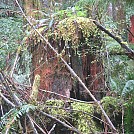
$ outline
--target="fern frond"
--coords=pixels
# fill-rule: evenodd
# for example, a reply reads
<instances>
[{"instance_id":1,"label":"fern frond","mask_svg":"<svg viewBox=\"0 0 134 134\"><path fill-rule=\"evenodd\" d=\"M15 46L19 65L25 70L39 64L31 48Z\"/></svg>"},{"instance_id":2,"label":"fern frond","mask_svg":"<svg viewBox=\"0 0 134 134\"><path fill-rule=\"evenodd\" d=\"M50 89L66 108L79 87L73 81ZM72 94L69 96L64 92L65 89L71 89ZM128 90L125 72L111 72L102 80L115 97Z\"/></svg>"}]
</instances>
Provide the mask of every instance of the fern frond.
<instances>
[{"instance_id":1,"label":"fern frond","mask_svg":"<svg viewBox=\"0 0 134 134\"><path fill-rule=\"evenodd\" d=\"M127 81L125 86L124 87L122 92L122 96L126 96L130 94L134 94L134 80L131 80Z\"/></svg>"},{"instance_id":2,"label":"fern frond","mask_svg":"<svg viewBox=\"0 0 134 134\"><path fill-rule=\"evenodd\" d=\"M14 125L14 122L19 120L21 116L25 115L25 114L30 112L30 110L34 111L36 108L36 106L30 104L26 104L24 105L20 106L22 107L16 108L17 107L13 108L2 117L1 116L0 123L0 130L6 130L4 129L9 128Z\"/></svg>"}]
</instances>

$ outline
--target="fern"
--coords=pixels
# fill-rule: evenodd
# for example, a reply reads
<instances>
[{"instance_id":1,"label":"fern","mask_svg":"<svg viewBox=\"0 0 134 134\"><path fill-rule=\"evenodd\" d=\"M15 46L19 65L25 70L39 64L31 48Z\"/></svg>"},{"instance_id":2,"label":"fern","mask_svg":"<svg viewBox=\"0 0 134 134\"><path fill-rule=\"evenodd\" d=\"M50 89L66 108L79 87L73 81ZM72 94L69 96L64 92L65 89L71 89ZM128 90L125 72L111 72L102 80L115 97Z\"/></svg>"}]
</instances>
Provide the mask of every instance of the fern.
<instances>
[{"instance_id":1,"label":"fern","mask_svg":"<svg viewBox=\"0 0 134 134\"><path fill-rule=\"evenodd\" d=\"M133 130L134 126L134 120L133 116L134 110L134 93L130 100L126 103L125 104L125 114L124 121L126 134L133 134L134 132L134 128Z\"/></svg>"},{"instance_id":2,"label":"fern","mask_svg":"<svg viewBox=\"0 0 134 134\"><path fill-rule=\"evenodd\" d=\"M127 81L125 86L124 87L122 92L122 96L125 96L126 97L130 95L134 94L134 80L130 80L128 81Z\"/></svg>"},{"instance_id":3,"label":"fern","mask_svg":"<svg viewBox=\"0 0 134 134\"><path fill-rule=\"evenodd\" d=\"M122 94L122 95L126 101L124 104L125 110L125 114L124 121L126 134L133 134L134 132L133 127L134 129L134 120L133 116L134 110L134 80L130 80L126 82L126 84L123 89Z\"/></svg>"},{"instance_id":4,"label":"fern","mask_svg":"<svg viewBox=\"0 0 134 134\"><path fill-rule=\"evenodd\" d=\"M34 111L36 108L36 106L29 104L24 104L26 105L22 105L22 106L18 108L18 107L13 108L2 117L1 116L0 123L0 130L4 131L8 128L11 128L14 124L16 120L17 122L20 118L22 116L30 112L30 110Z\"/></svg>"}]
</instances>

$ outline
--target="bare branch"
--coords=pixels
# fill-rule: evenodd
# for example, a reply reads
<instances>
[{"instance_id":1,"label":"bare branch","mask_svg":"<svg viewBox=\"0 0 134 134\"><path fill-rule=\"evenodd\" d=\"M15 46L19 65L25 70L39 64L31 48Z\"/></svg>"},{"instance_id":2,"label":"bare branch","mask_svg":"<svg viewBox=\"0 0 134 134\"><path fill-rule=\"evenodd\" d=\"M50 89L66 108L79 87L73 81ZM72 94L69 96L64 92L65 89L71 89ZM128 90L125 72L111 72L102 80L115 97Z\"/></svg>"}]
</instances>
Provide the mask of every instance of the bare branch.
<instances>
[{"instance_id":1,"label":"bare branch","mask_svg":"<svg viewBox=\"0 0 134 134\"><path fill-rule=\"evenodd\" d=\"M8 80L3 72L0 72L0 79L2 83L7 90L10 95L12 100L14 101L15 105L19 106L20 104L21 106L21 100L18 98L13 90L15 89L10 87L13 87L12 82L11 84L11 80L9 85L9 80Z\"/></svg>"},{"instance_id":2,"label":"bare branch","mask_svg":"<svg viewBox=\"0 0 134 134\"><path fill-rule=\"evenodd\" d=\"M119 43L121 47L125 49L128 53L126 53L129 58L134 59L134 51L126 45L126 42L123 42L121 38L117 36L115 36L115 35L111 33L100 24L96 21L94 20L93 19L94 24L101 30L103 31L108 35Z\"/></svg>"},{"instance_id":3,"label":"bare branch","mask_svg":"<svg viewBox=\"0 0 134 134\"><path fill-rule=\"evenodd\" d=\"M40 129L40 132L41 130L43 134L47 134L46 133L35 121L29 116L28 116L33 123Z\"/></svg>"},{"instance_id":4,"label":"bare branch","mask_svg":"<svg viewBox=\"0 0 134 134\"><path fill-rule=\"evenodd\" d=\"M9 100L0 92L0 96L4 99L3 100L13 107L15 107L15 105Z\"/></svg>"},{"instance_id":5,"label":"bare branch","mask_svg":"<svg viewBox=\"0 0 134 134\"><path fill-rule=\"evenodd\" d=\"M55 129L56 125L55 123L48 133L48 134L52 134L50 133Z\"/></svg>"},{"instance_id":6,"label":"bare branch","mask_svg":"<svg viewBox=\"0 0 134 134\"><path fill-rule=\"evenodd\" d=\"M30 116L29 115L28 113L27 116L29 118L30 124L33 130L33 134L38 134L38 133L34 125L34 123Z\"/></svg>"},{"instance_id":7,"label":"bare branch","mask_svg":"<svg viewBox=\"0 0 134 134\"><path fill-rule=\"evenodd\" d=\"M75 127L72 127L67 124L64 122L63 122L55 117L51 115L44 112L40 111L40 113L56 121L66 127L70 130L76 132L78 134L82 134L82 133L78 131Z\"/></svg>"},{"instance_id":8,"label":"bare branch","mask_svg":"<svg viewBox=\"0 0 134 134\"><path fill-rule=\"evenodd\" d=\"M41 89L38 89L41 91L52 94L63 97L64 98L68 100L72 100L73 101L82 103L93 104L95 102L92 101L90 102L78 100L73 98L69 98L63 95L59 94L55 92L45 90Z\"/></svg>"},{"instance_id":9,"label":"bare branch","mask_svg":"<svg viewBox=\"0 0 134 134\"><path fill-rule=\"evenodd\" d=\"M16 53L16 57L11 71L10 76L12 78L16 64L17 64L17 62L21 49L21 47L19 45L17 52Z\"/></svg>"}]
</instances>

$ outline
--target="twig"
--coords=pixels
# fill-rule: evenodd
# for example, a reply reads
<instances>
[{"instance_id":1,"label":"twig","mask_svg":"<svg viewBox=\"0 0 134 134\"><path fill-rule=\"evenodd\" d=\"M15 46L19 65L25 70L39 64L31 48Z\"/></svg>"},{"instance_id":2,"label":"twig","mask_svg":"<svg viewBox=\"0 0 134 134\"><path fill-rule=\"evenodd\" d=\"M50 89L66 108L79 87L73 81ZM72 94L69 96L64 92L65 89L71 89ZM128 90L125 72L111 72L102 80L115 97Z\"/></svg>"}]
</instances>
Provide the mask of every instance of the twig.
<instances>
[{"instance_id":1,"label":"twig","mask_svg":"<svg viewBox=\"0 0 134 134\"><path fill-rule=\"evenodd\" d=\"M95 102L91 101L93 102L82 101L77 99L71 98L69 98L63 95L59 94L55 92L45 90L41 89L38 89L41 91L52 94L59 96L60 96L69 100L71 100L77 102L83 103L92 104Z\"/></svg>"},{"instance_id":2,"label":"twig","mask_svg":"<svg viewBox=\"0 0 134 134\"><path fill-rule=\"evenodd\" d=\"M40 117L40 116L39 114L37 118L39 119L43 126L45 130L46 134L48 134L48 131L45 125L45 124Z\"/></svg>"},{"instance_id":3,"label":"twig","mask_svg":"<svg viewBox=\"0 0 134 134\"><path fill-rule=\"evenodd\" d=\"M21 103L20 99L16 96L15 92L13 91L13 89L10 88L13 87L11 84L8 83L9 80L5 76L3 72L0 72L0 79L2 83L4 85L10 95L13 101L15 102L15 105L19 106ZM10 87L11 86L11 87Z\"/></svg>"},{"instance_id":4,"label":"twig","mask_svg":"<svg viewBox=\"0 0 134 134\"><path fill-rule=\"evenodd\" d=\"M16 57L11 71L10 76L12 78L16 64L17 64L17 62L21 49L21 47L19 45L17 52L16 53Z\"/></svg>"},{"instance_id":5,"label":"twig","mask_svg":"<svg viewBox=\"0 0 134 134\"><path fill-rule=\"evenodd\" d=\"M8 134L9 130L9 128L7 128L5 134Z\"/></svg>"},{"instance_id":6,"label":"twig","mask_svg":"<svg viewBox=\"0 0 134 134\"><path fill-rule=\"evenodd\" d=\"M3 116L4 115L3 106L1 104L0 108L1 106L1 115Z\"/></svg>"},{"instance_id":7,"label":"twig","mask_svg":"<svg viewBox=\"0 0 134 134\"><path fill-rule=\"evenodd\" d=\"M55 129L56 125L55 123L48 133L48 134L52 134L50 133Z\"/></svg>"},{"instance_id":8,"label":"twig","mask_svg":"<svg viewBox=\"0 0 134 134\"><path fill-rule=\"evenodd\" d=\"M29 116L29 117L34 124L40 129L40 132L41 130L43 134L47 134L46 133L35 121Z\"/></svg>"},{"instance_id":9,"label":"twig","mask_svg":"<svg viewBox=\"0 0 134 134\"><path fill-rule=\"evenodd\" d=\"M29 115L28 113L27 116L29 119L31 126L33 130L33 134L38 134L37 130L36 129L32 120Z\"/></svg>"},{"instance_id":10,"label":"twig","mask_svg":"<svg viewBox=\"0 0 134 134\"><path fill-rule=\"evenodd\" d=\"M0 92L0 95L5 101L6 102L13 107L15 107L15 105L9 100Z\"/></svg>"},{"instance_id":11,"label":"twig","mask_svg":"<svg viewBox=\"0 0 134 134\"><path fill-rule=\"evenodd\" d=\"M120 37L116 36L115 35L111 33L100 24L96 21L94 20L93 19L94 24L101 30L103 31L108 35L119 43L121 47L125 49L128 53L126 53L129 58L134 59L134 51L126 45L126 43L122 41L122 39Z\"/></svg>"},{"instance_id":12,"label":"twig","mask_svg":"<svg viewBox=\"0 0 134 134\"><path fill-rule=\"evenodd\" d=\"M125 133L124 128L124 108L122 104L122 134L124 134Z\"/></svg>"},{"instance_id":13,"label":"twig","mask_svg":"<svg viewBox=\"0 0 134 134\"><path fill-rule=\"evenodd\" d=\"M0 93L1 97L9 104L14 107L17 106L21 106L22 104L20 99L15 95L14 91L11 90L10 87L7 82L8 81L5 76L3 72L1 72L0 75L0 79L6 88L8 92L9 92L12 97L12 98L15 103L16 104L14 104L7 99L7 98L2 95L2 93ZM37 128L35 128L33 123L29 117L29 114L27 114L27 116L29 119L31 127L33 128L34 134L38 134L37 130L35 129ZM3 82L3 78L5 81L6 82Z\"/></svg>"},{"instance_id":14,"label":"twig","mask_svg":"<svg viewBox=\"0 0 134 134\"><path fill-rule=\"evenodd\" d=\"M76 132L78 134L82 134L82 133L78 131L75 127L72 127L67 124L64 122L63 122L55 117L51 115L44 112L40 111L40 113L56 121L61 124L65 127L66 127L70 130Z\"/></svg>"},{"instance_id":15,"label":"twig","mask_svg":"<svg viewBox=\"0 0 134 134\"><path fill-rule=\"evenodd\" d=\"M89 90L81 79L74 71L67 63L55 49L48 41L43 35L42 37L42 34L36 29L35 28L33 25L28 19L21 7L18 1L19 0L15 0L16 2L16 3L20 9L20 10L22 13L22 14L29 24L34 30L45 42L49 47L49 48L53 50L53 51L57 56L57 58L58 56L65 65L72 75L73 76L78 80L83 87L89 94L91 97L97 104L100 108L105 117L109 124L111 129L113 129L115 133L117 131L113 124L112 123L108 116L104 110L101 105L94 96Z\"/></svg>"},{"instance_id":16,"label":"twig","mask_svg":"<svg viewBox=\"0 0 134 134\"><path fill-rule=\"evenodd\" d=\"M132 36L134 39L134 34L131 32L129 28L127 28L128 31Z\"/></svg>"},{"instance_id":17,"label":"twig","mask_svg":"<svg viewBox=\"0 0 134 134\"><path fill-rule=\"evenodd\" d=\"M105 122L99 118L95 116L81 110L73 109L65 108L54 106L47 106L44 108L49 108L53 109L51 108L57 109L61 109L74 111L83 113L85 116L85 114L100 121L101 122L102 122L109 126L110 125L106 122Z\"/></svg>"}]
</instances>

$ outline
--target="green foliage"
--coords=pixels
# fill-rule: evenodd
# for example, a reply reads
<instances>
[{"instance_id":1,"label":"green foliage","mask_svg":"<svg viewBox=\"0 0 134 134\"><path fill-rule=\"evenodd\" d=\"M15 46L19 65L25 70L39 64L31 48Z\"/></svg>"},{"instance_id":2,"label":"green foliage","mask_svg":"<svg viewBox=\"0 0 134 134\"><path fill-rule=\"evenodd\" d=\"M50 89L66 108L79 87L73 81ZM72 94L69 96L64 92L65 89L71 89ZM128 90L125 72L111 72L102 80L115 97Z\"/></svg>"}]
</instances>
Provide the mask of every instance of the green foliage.
<instances>
[{"instance_id":1,"label":"green foliage","mask_svg":"<svg viewBox=\"0 0 134 134\"><path fill-rule=\"evenodd\" d=\"M18 107L14 108L13 108L2 117L1 116L0 123L0 130L2 130L3 134L6 130L7 129L11 129L9 128L13 127L14 123L16 123L18 120L19 122L20 117L24 116L25 114L32 110L33 112L36 108L36 106L29 104L25 104L27 105L23 105L17 108Z\"/></svg>"},{"instance_id":2,"label":"green foliage","mask_svg":"<svg viewBox=\"0 0 134 134\"><path fill-rule=\"evenodd\" d=\"M118 115L119 112L121 112L120 104L120 100L114 97L108 96L104 97L101 101L101 103L104 109L110 118L112 117L112 118L116 116L114 115Z\"/></svg>"},{"instance_id":3,"label":"green foliage","mask_svg":"<svg viewBox=\"0 0 134 134\"><path fill-rule=\"evenodd\" d=\"M74 109L74 113L73 111L72 115L74 119L74 123L75 121L76 126L78 126L78 129L85 134L88 134L92 132L93 133L97 133L95 132L101 131L101 128L97 126L96 122L94 121L92 117L95 111L94 112L94 108L93 104L87 104L75 102L73 103L72 104L72 108Z\"/></svg>"},{"instance_id":4,"label":"green foliage","mask_svg":"<svg viewBox=\"0 0 134 134\"><path fill-rule=\"evenodd\" d=\"M64 104L64 101L58 100L49 100L46 102L46 106L48 106L47 112L55 116L59 117L60 114L60 118L63 117L64 119L71 120L75 127L83 133L86 134L88 134L92 132L96 133L97 131L101 131L101 128L97 126L96 122L94 121L92 117L94 112L94 106L92 104L88 104L77 102L71 102L70 108L69 106L68 109L64 109L66 104L65 105L66 101Z\"/></svg>"},{"instance_id":5,"label":"green foliage","mask_svg":"<svg viewBox=\"0 0 134 134\"><path fill-rule=\"evenodd\" d=\"M8 9L10 7L2 2L0 2L0 9Z\"/></svg>"},{"instance_id":6,"label":"green foliage","mask_svg":"<svg viewBox=\"0 0 134 134\"><path fill-rule=\"evenodd\" d=\"M125 86L124 87L122 92L122 96L126 96L124 97L130 96L134 94L134 80L130 80L128 81L127 81Z\"/></svg>"},{"instance_id":7,"label":"green foliage","mask_svg":"<svg viewBox=\"0 0 134 134\"><path fill-rule=\"evenodd\" d=\"M125 113L124 117L125 131L126 134L133 134L134 132L134 128L133 130L134 126L134 120L133 116L134 112L134 90L130 92L129 93L130 93L128 97L128 91L127 92L126 91L127 95L125 99L126 100L124 104Z\"/></svg>"},{"instance_id":8,"label":"green foliage","mask_svg":"<svg viewBox=\"0 0 134 134\"><path fill-rule=\"evenodd\" d=\"M19 44L20 46L20 41L22 38L22 18L15 18L9 17L11 18L0 18L0 68L2 69L6 67L6 63L7 61L8 65L11 65L11 61L12 62L10 58L13 56L18 46Z\"/></svg>"},{"instance_id":9,"label":"green foliage","mask_svg":"<svg viewBox=\"0 0 134 134\"><path fill-rule=\"evenodd\" d=\"M116 92L118 92L121 96L122 91L124 87L127 82L127 81L132 80L134 80L134 71L133 73L134 68L134 64L133 60L128 59L125 55L124 52L125 54L125 52L117 42L112 39L108 38L107 37L106 45L106 49L108 56L106 60L107 60L107 64L105 61L105 66L107 67L106 69L108 70L108 74L105 75L108 75L111 89L115 91ZM131 46L130 44L129 47Z\"/></svg>"},{"instance_id":10,"label":"green foliage","mask_svg":"<svg viewBox=\"0 0 134 134\"><path fill-rule=\"evenodd\" d=\"M57 15L59 20L60 19L61 20L66 18L75 16L80 17L86 17L86 10L82 10L84 9L79 6L73 6L75 7L70 8L72 7L65 9L67 10L61 10L56 13L56 17Z\"/></svg>"}]
</instances>

